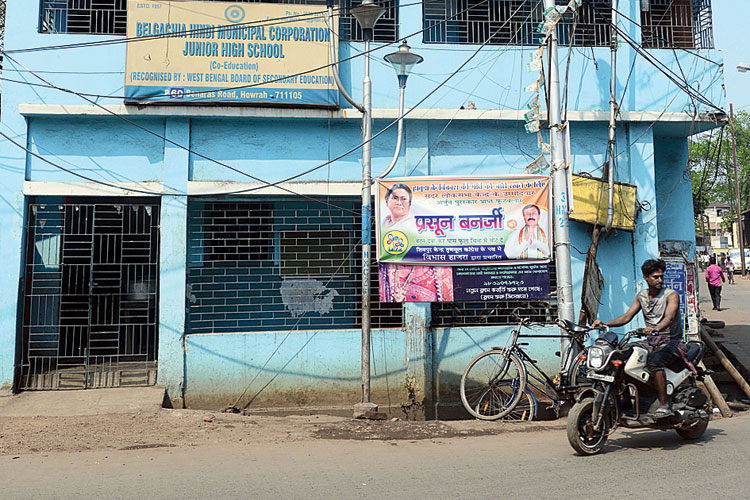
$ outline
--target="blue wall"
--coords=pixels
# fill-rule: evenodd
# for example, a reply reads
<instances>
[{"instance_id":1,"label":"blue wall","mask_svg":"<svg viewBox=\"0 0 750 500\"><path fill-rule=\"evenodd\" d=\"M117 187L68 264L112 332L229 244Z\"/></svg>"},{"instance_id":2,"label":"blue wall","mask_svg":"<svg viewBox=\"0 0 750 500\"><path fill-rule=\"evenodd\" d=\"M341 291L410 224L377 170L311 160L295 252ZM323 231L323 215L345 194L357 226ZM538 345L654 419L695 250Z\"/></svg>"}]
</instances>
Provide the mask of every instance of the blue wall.
<instances>
[{"instance_id":1,"label":"blue wall","mask_svg":"<svg viewBox=\"0 0 750 500\"><path fill-rule=\"evenodd\" d=\"M244 182L251 180L204 157L212 158L266 181L280 180L340 155L361 142L359 119L199 117L139 116L135 107L127 121L109 114L20 115L19 104L90 105L83 97L53 89L3 82L1 131L32 151L79 174L107 183L163 182L161 230L159 381L167 386L171 396L192 405L216 407L233 402L256 375L245 400L264 387L255 403L277 406L350 404L359 398L359 332L354 330L322 331L184 335L187 213L185 194L191 181ZM641 261L657 256L659 239L694 240L689 183L682 182L692 100L624 44L618 54L618 95L624 94L622 110L686 113L678 125L663 128L648 121L618 122L616 180L637 185L639 201L651 208L640 214L635 232L615 231L601 241L598 260L605 278L600 316L606 320L620 314L631 302L638 288ZM466 363L483 349L506 342L510 327L430 329L429 306L405 305L406 328L373 332L373 395L377 402L398 407L404 397L403 381L407 375L416 376L422 392L449 404ZM406 119L405 147L392 175L518 175L539 152L536 136L524 133L522 123L506 120ZM0 143L0 166L5 178L0 186L1 262L0 294L7 298L0 308L0 385L11 385L16 344L24 214L24 181L78 183L82 180L47 164L4 139ZM455 110L472 100L478 110L517 110L530 98L519 89L536 77L525 69L532 47L487 47L450 81L425 100L419 108ZM38 83L25 69L63 72L43 75L55 85L87 93L118 96L123 91L125 44L64 50L14 53L4 61L4 77ZM607 110L608 106L609 49L575 48L570 52L560 47L561 69L570 56L569 111ZM423 44L418 36L408 39L412 49L426 58L409 79L406 106L414 105L468 58L473 46ZM17 0L7 6L6 50L84 41L116 40L120 37L45 35L37 33L38 11ZM576 121L571 124L574 171L599 176L605 159L608 123L601 121ZM675 72L684 71L688 79L719 107L723 104L721 67L684 51L653 50L654 54ZM373 67L374 107L397 108L398 90L392 69L379 59L396 46L379 49ZM359 182L361 178L359 151L297 181ZM580 308L580 286L590 226L572 222L571 232L575 306ZM373 174L382 171L390 161L397 134L394 127L373 142ZM547 370L557 369L557 342L536 341L529 347ZM361 95L361 57L342 65L342 80L353 95ZM401 38L422 28L420 5L401 7ZM637 19L639 1L620 2L623 13ZM341 44L342 58L362 51L362 44ZM719 51L702 49L701 56L721 61ZM640 34L634 25L623 20L622 27L638 39ZM200 153L194 155L164 140L162 136ZM100 104L122 104L121 99L98 98ZM391 123L382 119L375 121L375 132ZM64 185L57 185L58 194L66 194ZM700 104L697 111L712 111Z\"/></svg>"}]
</instances>

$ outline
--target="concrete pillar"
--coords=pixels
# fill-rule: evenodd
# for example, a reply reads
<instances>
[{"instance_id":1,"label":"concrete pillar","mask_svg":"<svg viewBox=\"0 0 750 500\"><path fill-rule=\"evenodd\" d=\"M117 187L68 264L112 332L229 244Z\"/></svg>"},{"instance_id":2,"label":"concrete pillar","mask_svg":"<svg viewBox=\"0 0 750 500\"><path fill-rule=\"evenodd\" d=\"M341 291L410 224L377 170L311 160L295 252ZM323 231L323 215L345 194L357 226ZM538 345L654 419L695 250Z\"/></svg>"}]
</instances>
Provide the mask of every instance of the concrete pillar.
<instances>
[{"instance_id":1,"label":"concrete pillar","mask_svg":"<svg viewBox=\"0 0 750 500\"><path fill-rule=\"evenodd\" d=\"M433 389L433 351L432 336L429 328L431 320L431 310L430 303L404 303L404 317L406 348L406 358L405 363L408 382L414 390L416 404L421 405L421 415L428 419L434 418L434 404L435 397Z\"/></svg>"},{"instance_id":2,"label":"concrete pillar","mask_svg":"<svg viewBox=\"0 0 750 500\"><path fill-rule=\"evenodd\" d=\"M187 197L167 194L162 196L159 267L160 271L159 298L159 324L158 383L165 386L174 406L181 407L183 402L185 371L185 348L184 339L185 325L186 269ZM165 141L163 181L166 193L187 194L189 152ZM181 118L167 118L166 123L165 134L168 139L186 147L190 146L190 120Z\"/></svg>"}]
</instances>

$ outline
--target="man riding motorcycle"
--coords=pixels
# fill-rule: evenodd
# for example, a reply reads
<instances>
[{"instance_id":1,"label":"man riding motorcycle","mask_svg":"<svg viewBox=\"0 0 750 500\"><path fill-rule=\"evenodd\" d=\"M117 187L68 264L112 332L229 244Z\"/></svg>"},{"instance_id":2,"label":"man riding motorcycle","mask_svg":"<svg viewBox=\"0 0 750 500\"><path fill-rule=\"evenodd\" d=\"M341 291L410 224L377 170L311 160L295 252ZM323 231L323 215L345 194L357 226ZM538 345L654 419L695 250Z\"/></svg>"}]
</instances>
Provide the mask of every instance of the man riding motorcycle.
<instances>
[{"instance_id":1,"label":"man riding motorcycle","mask_svg":"<svg viewBox=\"0 0 750 500\"><path fill-rule=\"evenodd\" d=\"M650 351L647 357L647 363L653 374L653 380L661 406L653 413L657 419L672 415L667 398L666 377L663 369L682 358L691 370L695 371L685 357L686 348L682 342L683 330L679 311L680 301L678 292L663 286L666 263L662 260L649 259L644 262L641 269L648 288L638 292L630 308L621 316L606 322L595 320L592 326L596 327L603 325L613 327L625 325L631 321L639 311L642 313L646 326L644 333L650 335L645 346Z\"/></svg>"}]
</instances>

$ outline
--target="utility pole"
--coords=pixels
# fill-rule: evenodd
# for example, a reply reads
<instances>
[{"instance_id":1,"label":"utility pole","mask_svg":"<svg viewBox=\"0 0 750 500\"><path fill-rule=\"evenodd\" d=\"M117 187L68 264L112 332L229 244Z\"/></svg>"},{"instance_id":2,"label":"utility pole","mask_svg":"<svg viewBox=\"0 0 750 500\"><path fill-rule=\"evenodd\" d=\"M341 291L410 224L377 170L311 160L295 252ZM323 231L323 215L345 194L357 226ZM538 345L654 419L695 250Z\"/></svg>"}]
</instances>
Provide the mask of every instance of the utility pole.
<instances>
[{"instance_id":1,"label":"utility pole","mask_svg":"<svg viewBox=\"0 0 750 500\"><path fill-rule=\"evenodd\" d=\"M616 70L617 36L616 26L617 20L617 0L612 0L610 36L611 51L610 84L610 109L608 139L608 169L607 173L608 191L608 198L607 219L605 227L605 232L609 232L612 227L614 216L614 180L615 158L616 124L617 103L616 98Z\"/></svg>"},{"instance_id":2,"label":"utility pole","mask_svg":"<svg viewBox=\"0 0 750 500\"><path fill-rule=\"evenodd\" d=\"M362 29L364 42L363 112L362 131L362 231L361 292L362 298L361 305L362 309L361 316L362 323L361 332L361 402L354 406L354 416L364 415L369 411L377 411L378 406L370 401L371 378L370 373L371 341L370 281L372 208L371 193L371 159L372 121L372 104L371 100L372 86L370 75L370 50L374 27L379 18L385 13L385 9L376 4L371 0L364 0L359 6L352 8L350 12L357 20Z\"/></svg>"},{"instance_id":3,"label":"utility pole","mask_svg":"<svg viewBox=\"0 0 750 500\"><path fill-rule=\"evenodd\" d=\"M746 276L743 233L742 220L742 212L738 177L738 173L736 149L736 143L734 122L733 105L734 104L730 103L730 122L732 134L733 157L735 185L736 204L736 208L738 231L739 247L740 253L742 276Z\"/></svg>"},{"instance_id":4,"label":"utility pole","mask_svg":"<svg viewBox=\"0 0 750 500\"><path fill-rule=\"evenodd\" d=\"M571 194L567 192L566 164L564 160L561 128L560 97L560 88L558 64L557 35L557 26L550 33L550 41L549 45L550 55L549 80L549 109L550 147L553 205L552 215L553 219L554 247L557 280L558 318L575 321L574 316L568 211L568 198ZM569 340L561 337L561 353L565 352L569 344ZM555 8L555 0L544 0L544 9ZM565 363L565 357L560 359Z\"/></svg>"}]
</instances>

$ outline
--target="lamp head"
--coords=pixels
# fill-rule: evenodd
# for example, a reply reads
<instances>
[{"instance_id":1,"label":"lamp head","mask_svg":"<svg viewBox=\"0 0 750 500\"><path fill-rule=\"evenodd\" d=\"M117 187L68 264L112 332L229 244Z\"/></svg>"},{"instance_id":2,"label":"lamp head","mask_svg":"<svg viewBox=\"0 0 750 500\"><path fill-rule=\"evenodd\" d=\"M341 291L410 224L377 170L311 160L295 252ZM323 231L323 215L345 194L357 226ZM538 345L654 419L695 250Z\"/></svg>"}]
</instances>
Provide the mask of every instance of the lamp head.
<instances>
[{"instance_id":1,"label":"lamp head","mask_svg":"<svg viewBox=\"0 0 750 500\"><path fill-rule=\"evenodd\" d=\"M398 77L400 87L404 87L406 84L406 80L413 66L422 62L424 58L412 52L404 39L399 47L398 51L385 55L384 59L394 67Z\"/></svg>"},{"instance_id":2,"label":"lamp head","mask_svg":"<svg viewBox=\"0 0 750 500\"><path fill-rule=\"evenodd\" d=\"M750 71L750 63L745 62L741 62L741 63L737 65L737 70L740 72L746 72Z\"/></svg>"},{"instance_id":3,"label":"lamp head","mask_svg":"<svg viewBox=\"0 0 750 500\"><path fill-rule=\"evenodd\" d=\"M372 40L373 34L373 29L376 23L379 19L387 10L378 5L372 0L363 0L363 2L359 5L350 9L350 13L354 16L362 29L365 41L369 41Z\"/></svg>"}]
</instances>

